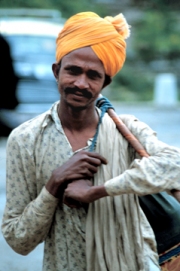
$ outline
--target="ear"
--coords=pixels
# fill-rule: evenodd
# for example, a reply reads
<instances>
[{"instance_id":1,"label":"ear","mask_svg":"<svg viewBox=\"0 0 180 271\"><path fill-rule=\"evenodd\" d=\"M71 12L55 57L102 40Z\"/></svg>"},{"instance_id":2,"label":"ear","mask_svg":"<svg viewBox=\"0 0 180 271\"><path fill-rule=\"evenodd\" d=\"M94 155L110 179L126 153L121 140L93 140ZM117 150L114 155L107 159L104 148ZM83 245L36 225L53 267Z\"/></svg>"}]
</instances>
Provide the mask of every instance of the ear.
<instances>
[{"instance_id":1,"label":"ear","mask_svg":"<svg viewBox=\"0 0 180 271\"><path fill-rule=\"evenodd\" d=\"M52 70L55 78L58 79L59 70L60 68L59 64L55 63L53 63L52 66Z\"/></svg>"},{"instance_id":2,"label":"ear","mask_svg":"<svg viewBox=\"0 0 180 271\"><path fill-rule=\"evenodd\" d=\"M112 78L110 76L106 75L105 74L105 78L104 83L102 89L109 85L112 81Z\"/></svg>"}]
</instances>

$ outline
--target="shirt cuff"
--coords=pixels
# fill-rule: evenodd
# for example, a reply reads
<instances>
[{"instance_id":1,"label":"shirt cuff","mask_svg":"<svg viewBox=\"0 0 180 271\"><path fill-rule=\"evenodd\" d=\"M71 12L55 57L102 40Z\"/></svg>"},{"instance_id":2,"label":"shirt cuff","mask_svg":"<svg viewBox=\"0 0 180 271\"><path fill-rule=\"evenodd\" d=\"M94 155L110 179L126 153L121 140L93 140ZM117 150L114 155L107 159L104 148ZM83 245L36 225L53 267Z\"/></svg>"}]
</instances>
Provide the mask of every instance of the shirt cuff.
<instances>
[{"instance_id":1,"label":"shirt cuff","mask_svg":"<svg viewBox=\"0 0 180 271\"><path fill-rule=\"evenodd\" d=\"M121 183L120 176L119 176L117 177L116 177L105 182L104 184L106 191L107 192L109 196L113 196L120 195L125 193L124 189L125 191L125 189Z\"/></svg>"},{"instance_id":2,"label":"shirt cuff","mask_svg":"<svg viewBox=\"0 0 180 271\"><path fill-rule=\"evenodd\" d=\"M35 204L36 212L43 215L43 214L46 215L54 213L54 211L58 205L59 199L54 197L54 196L50 194L44 186L41 191L37 198L36 197Z\"/></svg>"}]
</instances>

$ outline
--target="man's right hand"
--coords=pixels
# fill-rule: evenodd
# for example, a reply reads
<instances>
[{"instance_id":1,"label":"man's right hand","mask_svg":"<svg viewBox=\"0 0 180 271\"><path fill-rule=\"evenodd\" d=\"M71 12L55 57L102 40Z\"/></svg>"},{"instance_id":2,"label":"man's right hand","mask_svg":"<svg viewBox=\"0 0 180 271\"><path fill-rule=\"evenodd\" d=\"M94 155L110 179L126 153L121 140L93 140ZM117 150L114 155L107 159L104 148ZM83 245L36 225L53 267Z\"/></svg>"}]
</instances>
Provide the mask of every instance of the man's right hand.
<instances>
[{"instance_id":1,"label":"man's right hand","mask_svg":"<svg viewBox=\"0 0 180 271\"><path fill-rule=\"evenodd\" d=\"M80 151L75 154L66 162L61 166L54 170L50 179L46 185L46 189L50 192L49 193L58 198L60 197L61 198L64 191L68 183L74 181L72 180L85 179L91 179L98 170L98 167L102 164L107 164L107 160L99 154L97 153L85 151Z\"/></svg>"}]
</instances>

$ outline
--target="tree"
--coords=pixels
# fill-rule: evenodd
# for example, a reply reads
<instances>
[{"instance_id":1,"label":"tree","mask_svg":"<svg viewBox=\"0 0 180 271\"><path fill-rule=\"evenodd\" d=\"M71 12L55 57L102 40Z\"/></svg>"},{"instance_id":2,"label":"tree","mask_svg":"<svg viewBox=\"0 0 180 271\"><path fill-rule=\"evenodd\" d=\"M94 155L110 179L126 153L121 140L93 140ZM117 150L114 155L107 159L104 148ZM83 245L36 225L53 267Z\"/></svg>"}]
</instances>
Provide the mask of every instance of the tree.
<instances>
[{"instance_id":1,"label":"tree","mask_svg":"<svg viewBox=\"0 0 180 271\"><path fill-rule=\"evenodd\" d=\"M104 16L109 15L106 8L102 4L98 4L92 0L87 1L81 0L72 1L72 0L61 1L57 0L30 0L32 1L26 0L28 1L20 0L0 0L0 7L3 8L13 7L14 8L34 8L51 9L55 9L59 10L64 18L67 18L71 16L76 13L84 11L93 11L97 13L101 16Z\"/></svg>"},{"instance_id":2,"label":"tree","mask_svg":"<svg viewBox=\"0 0 180 271\"><path fill-rule=\"evenodd\" d=\"M147 62L151 61L154 59L163 59L172 60L180 58L180 34L179 36L180 30L179 15L174 11L169 12L165 11L166 12L158 11L148 11L144 13L143 18L137 23L136 28L139 31L136 31L134 41L134 49L137 53L137 57Z\"/></svg>"}]
</instances>

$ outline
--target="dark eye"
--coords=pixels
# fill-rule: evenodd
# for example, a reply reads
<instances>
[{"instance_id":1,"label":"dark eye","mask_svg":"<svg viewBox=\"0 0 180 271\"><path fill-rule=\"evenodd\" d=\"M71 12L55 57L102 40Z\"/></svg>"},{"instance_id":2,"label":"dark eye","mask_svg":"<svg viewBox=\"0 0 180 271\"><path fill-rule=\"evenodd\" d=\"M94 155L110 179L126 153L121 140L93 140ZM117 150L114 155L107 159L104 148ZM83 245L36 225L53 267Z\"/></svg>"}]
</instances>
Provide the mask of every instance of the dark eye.
<instances>
[{"instance_id":1,"label":"dark eye","mask_svg":"<svg viewBox=\"0 0 180 271\"><path fill-rule=\"evenodd\" d=\"M73 66L69 66L71 67L67 67L66 69L69 73L73 75L77 75L81 73L81 69L79 67Z\"/></svg>"},{"instance_id":2,"label":"dark eye","mask_svg":"<svg viewBox=\"0 0 180 271\"><path fill-rule=\"evenodd\" d=\"M89 70L87 74L89 78L93 80L101 78L100 74L98 72L91 70L90 72Z\"/></svg>"}]
</instances>

